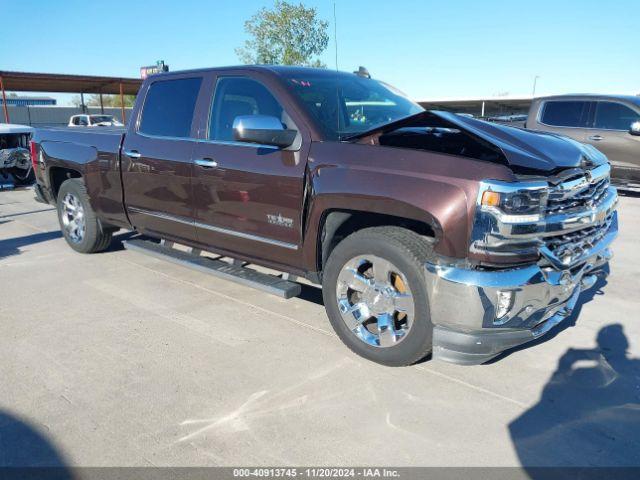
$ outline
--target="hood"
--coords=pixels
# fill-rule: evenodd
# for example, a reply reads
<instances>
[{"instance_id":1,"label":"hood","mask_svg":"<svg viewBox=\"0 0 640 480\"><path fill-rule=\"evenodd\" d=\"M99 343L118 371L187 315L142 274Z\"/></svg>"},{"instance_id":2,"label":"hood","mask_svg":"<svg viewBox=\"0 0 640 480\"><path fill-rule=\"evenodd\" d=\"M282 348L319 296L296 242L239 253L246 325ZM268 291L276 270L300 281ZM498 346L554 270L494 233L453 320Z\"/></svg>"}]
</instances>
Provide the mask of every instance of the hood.
<instances>
[{"instance_id":1,"label":"hood","mask_svg":"<svg viewBox=\"0 0 640 480\"><path fill-rule=\"evenodd\" d=\"M24 125L14 124L0 123L0 134L13 134L30 133L34 133L34 128Z\"/></svg>"},{"instance_id":2,"label":"hood","mask_svg":"<svg viewBox=\"0 0 640 480\"><path fill-rule=\"evenodd\" d=\"M435 115L491 143L502 150L509 164L521 167L547 171L575 167L593 166L608 162L606 156L590 145L580 143L568 137L546 132L542 132L482 121L470 118L463 117L447 112L431 112Z\"/></svg>"},{"instance_id":3,"label":"hood","mask_svg":"<svg viewBox=\"0 0 640 480\"><path fill-rule=\"evenodd\" d=\"M474 119L447 112L433 111L426 111L380 127L359 136L385 135L402 129L431 127L462 130L479 141L488 143L500 151L505 162L516 170L522 169L548 172L567 168L593 166L608 162L606 156L590 145L583 144L567 137L550 133L523 129Z\"/></svg>"}]
</instances>

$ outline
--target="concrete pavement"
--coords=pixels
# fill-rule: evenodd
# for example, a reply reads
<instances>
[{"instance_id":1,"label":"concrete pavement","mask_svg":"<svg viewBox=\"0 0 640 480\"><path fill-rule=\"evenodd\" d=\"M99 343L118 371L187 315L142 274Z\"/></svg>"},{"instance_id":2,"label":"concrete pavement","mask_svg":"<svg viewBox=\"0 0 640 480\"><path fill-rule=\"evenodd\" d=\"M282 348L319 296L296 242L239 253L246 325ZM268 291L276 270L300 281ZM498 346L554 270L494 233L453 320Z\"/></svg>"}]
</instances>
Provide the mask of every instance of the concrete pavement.
<instances>
[{"instance_id":1,"label":"concrete pavement","mask_svg":"<svg viewBox=\"0 0 640 480\"><path fill-rule=\"evenodd\" d=\"M640 198L622 197L620 207L621 236L616 243L610 278L582 296L579 314L538 344L511 353L487 365L466 368L432 361L405 368L384 368L353 355L333 334L316 288L306 288L302 298L286 300L122 249L117 238L109 252L82 256L68 248L59 232L55 210L34 201L30 190L0 192L0 465L55 464L90 466L315 465L474 466L564 465L640 465L640 286Z\"/></svg>"}]
</instances>

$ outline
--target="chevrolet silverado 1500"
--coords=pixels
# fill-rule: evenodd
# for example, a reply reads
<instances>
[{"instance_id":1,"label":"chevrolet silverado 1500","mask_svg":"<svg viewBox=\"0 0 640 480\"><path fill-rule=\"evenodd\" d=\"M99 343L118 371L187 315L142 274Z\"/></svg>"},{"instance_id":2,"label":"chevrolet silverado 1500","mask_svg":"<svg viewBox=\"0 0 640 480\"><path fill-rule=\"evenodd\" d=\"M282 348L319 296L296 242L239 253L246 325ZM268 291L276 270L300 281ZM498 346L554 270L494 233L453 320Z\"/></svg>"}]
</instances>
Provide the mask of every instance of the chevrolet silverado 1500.
<instances>
[{"instance_id":1,"label":"chevrolet silverado 1500","mask_svg":"<svg viewBox=\"0 0 640 480\"><path fill-rule=\"evenodd\" d=\"M37 130L31 147L40 199L56 205L62 231L70 247L85 254L107 249L114 231L123 228L140 232L153 240L131 240L127 246L287 296L297 293L292 275L322 284L325 309L338 336L357 354L385 365L407 365L429 356L467 365L485 362L503 351L542 336L571 313L581 291L591 287L611 255L609 247L617 233L616 192L609 184L610 166L605 156L590 146L554 134L534 132L423 109L387 84L354 74L304 68L257 66L197 70L153 75L144 81L127 128ZM284 273L279 278L251 265L265 267ZM174 242L193 248L191 253L171 247ZM203 250L221 257L200 256Z\"/></svg>"}]
</instances>

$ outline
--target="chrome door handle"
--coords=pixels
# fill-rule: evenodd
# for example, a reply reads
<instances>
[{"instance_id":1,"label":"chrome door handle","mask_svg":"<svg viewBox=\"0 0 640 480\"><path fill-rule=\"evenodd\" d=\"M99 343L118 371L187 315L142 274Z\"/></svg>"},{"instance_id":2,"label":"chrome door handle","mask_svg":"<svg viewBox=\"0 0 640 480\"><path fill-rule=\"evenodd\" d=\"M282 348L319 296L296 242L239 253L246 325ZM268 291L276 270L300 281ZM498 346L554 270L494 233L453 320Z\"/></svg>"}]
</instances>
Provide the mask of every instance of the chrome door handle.
<instances>
[{"instance_id":1,"label":"chrome door handle","mask_svg":"<svg viewBox=\"0 0 640 480\"><path fill-rule=\"evenodd\" d=\"M197 165L204 168L214 168L218 166L218 163L214 160L206 158L202 158L204 159L197 159L193 162Z\"/></svg>"},{"instance_id":2,"label":"chrome door handle","mask_svg":"<svg viewBox=\"0 0 640 480\"><path fill-rule=\"evenodd\" d=\"M587 137L591 140L596 141L600 141L604 139L605 138L599 135L594 135Z\"/></svg>"},{"instance_id":3,"label":"chrome door handle","mask_svg":"<svg viewBox=\"0 0 640 480\"><path fill-rule=\"evenodd\" d=\"M124 153L127 156L131 158L137 159L141 157L141 155L138 151L134 150L125 150Z\"/></svg>"}]
</instances>

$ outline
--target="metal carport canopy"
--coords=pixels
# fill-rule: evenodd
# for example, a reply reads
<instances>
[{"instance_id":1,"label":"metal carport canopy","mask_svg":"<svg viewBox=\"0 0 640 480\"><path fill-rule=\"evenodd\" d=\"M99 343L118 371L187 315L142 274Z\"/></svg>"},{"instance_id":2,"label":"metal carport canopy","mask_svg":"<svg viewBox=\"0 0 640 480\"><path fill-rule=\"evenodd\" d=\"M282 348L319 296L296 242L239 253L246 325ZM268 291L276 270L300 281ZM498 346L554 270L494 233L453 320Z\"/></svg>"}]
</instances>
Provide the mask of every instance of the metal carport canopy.
<instances>
[{"instance_id":1,"label":"metal carport canopy","mask_svg":"<svg viewBox=\"0 0 640 480\"><path fill-rule=\"evenodd\" d=\"M123 95L136 95L142 83L142 79L130 78L62 74L0 71L0 86L5 122L10 123L7 107L5 91L9 90L13 91L75 93L116 94L120 94L123 121L126 121Z\"/></svg>"},{"instance_id":2,"label":"metal carport canopy","mask_svg":"<svg viewBox=\"0 0 640 480\"><path fill-rule=\"evenodd\" d=\"M59 74L4 71L0 71L0 75L5 90L16 91L74 93L92 93L136 95L142 83L142 79L129 78ZM120 87L122 84L122 92Z\"/></svg>"}]
</instances>

